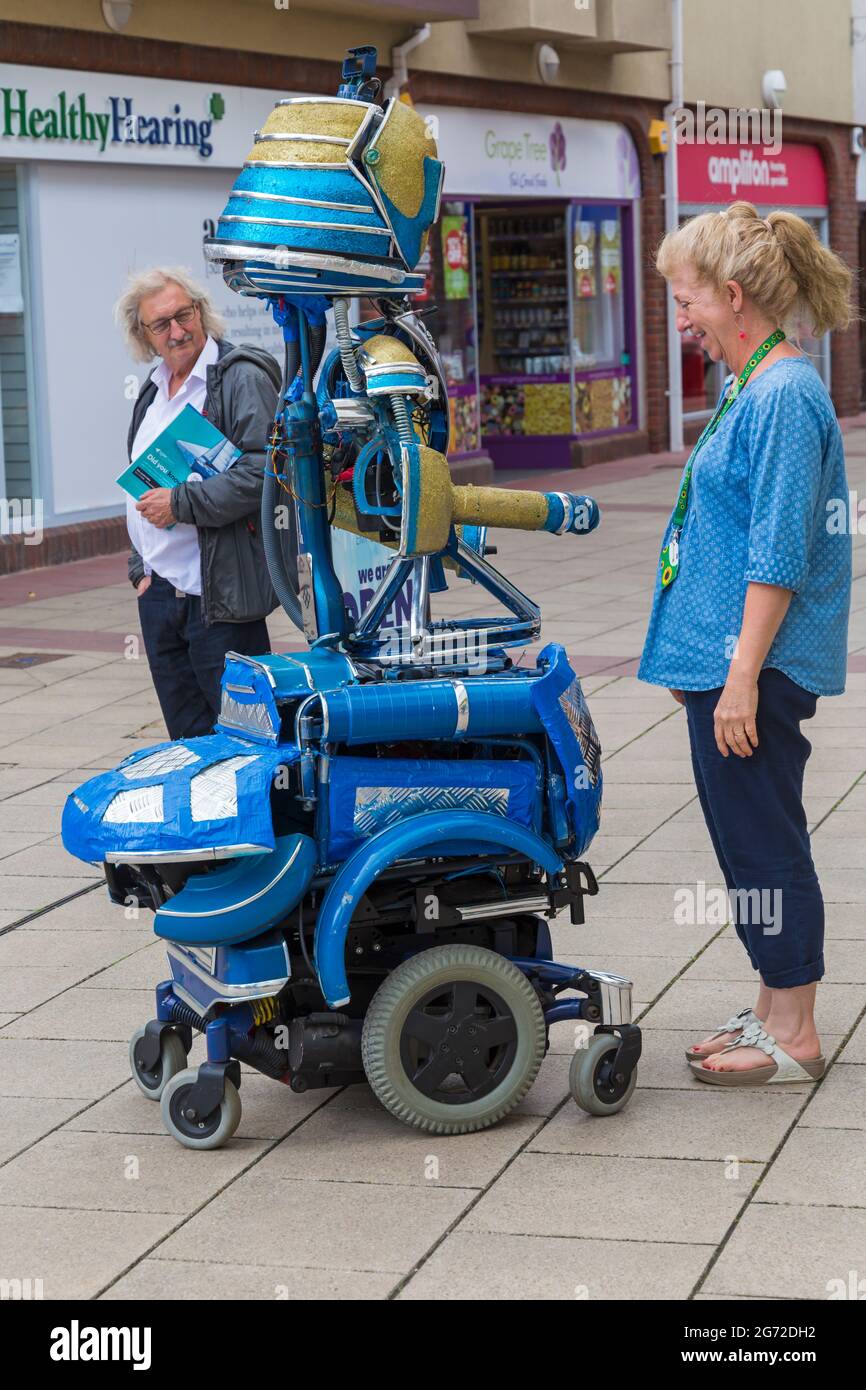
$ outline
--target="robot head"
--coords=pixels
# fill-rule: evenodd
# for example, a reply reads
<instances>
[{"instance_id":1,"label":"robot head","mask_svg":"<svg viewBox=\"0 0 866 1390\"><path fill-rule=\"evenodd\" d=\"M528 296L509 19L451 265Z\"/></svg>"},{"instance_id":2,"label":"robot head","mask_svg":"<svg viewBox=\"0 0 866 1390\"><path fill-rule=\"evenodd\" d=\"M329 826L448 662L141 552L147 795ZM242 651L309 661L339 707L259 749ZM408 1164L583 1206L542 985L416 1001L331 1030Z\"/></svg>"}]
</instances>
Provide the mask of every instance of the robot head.
<instances>
[{"instance_id":1,"label":"robot head","mask_svg":"<svg viewBox=\"0 0 866 1390\"><path fill-rule=\"evenodd\" d=\"M217 234L205 242L205 257L222 264L227 284L243 293L262 295L288 294L401 296L423 288L423 276L412 273L423 251L430 226L438 216L444 168L424 119L411 106L392 98L383 109L376 101L375 49L352 50L343 68L343 84L337 97L299 97L280 100L262 127L219 220Z\"/></svg>"}]
</instances>

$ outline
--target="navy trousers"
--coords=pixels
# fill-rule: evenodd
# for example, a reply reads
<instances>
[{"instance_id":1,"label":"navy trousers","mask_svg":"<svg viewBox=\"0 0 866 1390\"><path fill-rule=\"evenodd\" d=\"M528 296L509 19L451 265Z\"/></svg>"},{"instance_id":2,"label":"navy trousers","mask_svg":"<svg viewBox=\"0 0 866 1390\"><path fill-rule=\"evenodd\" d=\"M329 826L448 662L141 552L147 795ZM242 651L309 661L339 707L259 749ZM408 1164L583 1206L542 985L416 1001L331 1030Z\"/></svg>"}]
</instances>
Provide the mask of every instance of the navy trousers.
<instances>
[{"instance_id":1,"label":"navy trousers","mask_svg":"<svg viewBox=\"0 0 866 1390\"><path fill-rule=\"evenodd\" d=\"M153 573L150 585L139 598L139 616L146 653L163 716L171 739L204 735L212 732L220 705L220 684L226 652L233 651L252 657L270 651L270 641L265 619L241 623L219 622L207 625L202 622L200 597L191 595L178 597L174 585Z\"/></svg>"},{"instance_id":2,"label":"navy trousers","mask_svg":"<svg viewBox=\"0 0 866 1390\"><path fill-rule=\"evenodd\" d=\"M768 988L789 988L820 980L823 974L824 904L812 857L802 796L804 769L812 748L799 726L814 715L818 699L778 670L767 667L759 674L757 724L759 745L750 758L720 754L714 739L713 714L722 689L684 693L693 766L701 806L731 901L732 916L738 936Z\"/></svg>"}]
</instances>

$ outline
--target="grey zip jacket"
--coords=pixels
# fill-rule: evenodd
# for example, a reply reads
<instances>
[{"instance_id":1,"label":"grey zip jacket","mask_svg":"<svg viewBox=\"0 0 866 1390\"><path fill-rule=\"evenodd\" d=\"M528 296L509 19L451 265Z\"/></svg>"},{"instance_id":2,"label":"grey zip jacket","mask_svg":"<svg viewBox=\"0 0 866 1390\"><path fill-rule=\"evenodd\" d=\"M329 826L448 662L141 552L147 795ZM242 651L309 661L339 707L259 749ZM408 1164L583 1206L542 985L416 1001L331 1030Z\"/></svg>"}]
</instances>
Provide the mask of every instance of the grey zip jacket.
<instances>
[{"instance_id":1,"label":"grey zip jacket","mask_svg":"<svg viewBox=\"0 0 866 1390\"><path fill-rule=\"evenodd\" d=\"M172 490L171 506L178 521L197 526L201 557L202 617L206 624L222 621L245 622L266 617L279 605L267 569L261 532L260 512L265 460L281 382L280 368L269 352L251 345L234 345L224 339L218 343L218 361L207 368L206 402L202 413L243 452L227 472L199 482L181 484ZM127 440L130 459L134 438L158 388L148 377L135 403ZM141 555L133 547L128 562L128 576L134 586L146 575Z\"/></svg>"}]
</instances>

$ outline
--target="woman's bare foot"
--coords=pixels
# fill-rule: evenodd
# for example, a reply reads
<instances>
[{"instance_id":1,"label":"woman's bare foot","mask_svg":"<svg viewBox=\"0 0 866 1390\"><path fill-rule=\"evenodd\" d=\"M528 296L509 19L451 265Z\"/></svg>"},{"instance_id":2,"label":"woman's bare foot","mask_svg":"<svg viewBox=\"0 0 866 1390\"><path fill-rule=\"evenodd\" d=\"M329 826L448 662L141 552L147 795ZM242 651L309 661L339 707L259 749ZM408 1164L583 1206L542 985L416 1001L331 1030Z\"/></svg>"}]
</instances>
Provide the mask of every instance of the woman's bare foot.
<instances>
[{"instance_id":1,"label":"woman's bare foot","mask_svg":"<svg viewBox=\"0 0 866 1390\"><path fill-rule=\"evenodd\" d=\"M797 1033L786 1035L784 1031L784 1023L771 1026L772 1014L764 1026L765 1031L774 1038L781 1049L797 1061L813 1060L821 1056L821 1044L814 1026L806 1026ZM717 1071L745 1071L769 1065L772 1060L768 1054L755 1047L742 1047L726 1053L715 1051L702 1063L706 1069Z\"/></svg>"},{"instance_id":2,"label":"woman's bare foot","mask_svg":"<svg viewBox=\"0 0 866 1390\"><path fill-rule=\"evenodd\" d=\"M689 1050L691 1057L697 1060L705 1058L718 1052L724 1047L735 1041L741 1035L742 1027L737 1030L726 1032L719 1036L706 1038ZM752 1011L755 1017L765 1026L763 1021L769 1017L772 1007L772 994L759 975L759 989L757 1001Z\"/></svg>"},{"instance_id":3,"label":"woman's bare foot","mask_svg":"<svg viewBox=\"0 0 866 1390\"><path fill-rule=\"evenodd\" d=\"M691 1049L692 1055L697 1059L706 1058L717 1053L723 1048L733 1042L741 1035L742 1029L739 1029L735 1032L729 1032L703 1040Z\"/></svg>"}]
</instances>

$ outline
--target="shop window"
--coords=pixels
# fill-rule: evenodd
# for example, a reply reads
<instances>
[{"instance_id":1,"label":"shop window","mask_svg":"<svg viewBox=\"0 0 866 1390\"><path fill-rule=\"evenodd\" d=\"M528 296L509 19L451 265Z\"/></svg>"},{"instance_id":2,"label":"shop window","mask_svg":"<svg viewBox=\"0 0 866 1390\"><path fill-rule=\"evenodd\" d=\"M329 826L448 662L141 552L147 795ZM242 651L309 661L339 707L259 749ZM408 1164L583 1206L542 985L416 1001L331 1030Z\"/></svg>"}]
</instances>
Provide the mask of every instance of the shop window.
<instances>
[{"instance_id":1,"label":"shop window","mask_svg":"<svg viewBox=\"0 0 866 1390\"><path fill-rule=\"evenodd\" d=\"M0 479L5 475L4 496L9 499L27 499L32 494L32 466L27 381L27 349L21 262L21 232L17 169L15 165L0 163L0 412L2 416L2 432L0 436Z\"/></svg>"},{"instance_id":2,"label":"shop window","mask_svg":"<svg viewBox=\"0 0 866 1390\"><path fill-rule=\"evenodd\" d=\"M574 205L571 210L571 242L574 284L572 341L574 369L577 373L602 367L621 367L626 349L626 322L624 294L622 209L615 205Z\"/></svg>"},{"instance_id":3,"label":"shop window","mask_svg":"<svg viewBox=\"0 0 866 1390\"><path fill-rule=\"evenodd\" d=\"M576 434L602 432L629 427L633 422L633 367L630 355L625 242L627 210L615 204L534 203L476 207L482 440L499 467L568 465L568 440ZM546 442L542 453L532 440Z\"/></svg>"}]
</instances>

